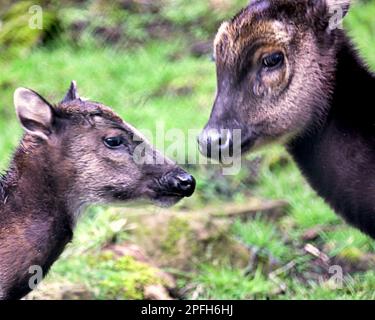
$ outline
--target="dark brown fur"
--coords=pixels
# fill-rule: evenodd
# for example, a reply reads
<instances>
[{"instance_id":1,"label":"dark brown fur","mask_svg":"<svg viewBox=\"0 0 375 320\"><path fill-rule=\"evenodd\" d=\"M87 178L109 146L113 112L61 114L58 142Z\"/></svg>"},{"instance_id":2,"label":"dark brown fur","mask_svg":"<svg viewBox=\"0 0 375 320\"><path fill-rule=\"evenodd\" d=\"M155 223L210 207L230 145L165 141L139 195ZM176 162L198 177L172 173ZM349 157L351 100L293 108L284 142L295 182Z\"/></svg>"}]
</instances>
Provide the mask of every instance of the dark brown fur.
<instances>
[{"instance_id":1,"label":"dark brown fur","mask_svg":"<svg viewBox=\"0 0 375 320\"><path fill-rule=\"evenodd\" d=\"M375 238L375 119L372 105L375 78L359 57L344 31L337 28L331 29L333 8L341 8L344 15L348 10L350 0L259 0L251 4L230 21L222 24L215 41L215 54L217 66L218 92L210 119L201 137L201 146L211 139L208 129L242 129L242 152L274 141L283 141L314 189L340 214L350 223ZM264 67L262 56L281 51L285 57L282 64L272 69Z\"/></svg>"}]
</instances>

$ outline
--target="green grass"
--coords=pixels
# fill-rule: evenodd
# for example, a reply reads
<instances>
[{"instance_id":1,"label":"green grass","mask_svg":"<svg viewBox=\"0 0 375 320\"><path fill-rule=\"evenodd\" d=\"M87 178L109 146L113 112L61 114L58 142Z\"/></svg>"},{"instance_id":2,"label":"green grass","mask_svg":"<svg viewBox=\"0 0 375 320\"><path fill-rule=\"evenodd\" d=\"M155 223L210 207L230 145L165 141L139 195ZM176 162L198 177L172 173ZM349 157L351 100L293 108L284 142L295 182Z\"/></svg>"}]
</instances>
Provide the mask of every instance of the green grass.
<instances>
[{"instance_id":1,"label":"green grass","mask_svg":"<svg viewBox=\"0 0 375 320\"><path fill-rule=\"evenodd\" d=\"M158 123L164 124L166 129L179 128L186 132L190 129L201 129L208 118L216 90L215 66L207 57L195 58L188 54L188 43L185 38L161 42L152 41L143 47L132 50L118 50L93 47L73 48L63 44L54 44L44 48L36 48L28 56L8 61L0 60L0 168L5 169L22 133L15 116L12 100L12 94L16 87L25 86L36 90L52 102L56 103L62 98L71 80L77 80L80 95L113 107L124 119L140 129L149 130L154 133ZM278 261L280 267L296 259L298 268L303 270L309 266L310 260L299 256L304 243L303 234L313 228L318 228L319 240L313 244L325 249L330 258L350 252L374 253L374 241L347 225L314 193L290 159L284 163L279 159L287 157L284 149L280 147L270 147L249 159L261 155L264 159L258 182L251 191L262 198L286 199L290 205L286 216L278 221L263 220L260 216L247 222L235 221L231 230L232 235L248 246L265 252L265 259L272 257ZM256 266L251 275L245 275L245 271L231 266L218 266L205 263L192 273L193 280L183 280L184 285L191 284L195 289L190 291L188 297L215 299L253 299L257 298L304 299L374 299L375 275L374 271L360 272L346 277L342 289L333 290L323 283L301 281L291 273L280 274L280 280L288 284L285 294L275 294L278 285L270 279L261 265ZM126 295L119 288L128 276L135 281L149 281L150 275L146 269L145 279L135 273L131 263L127 264L127 273L113 274L117 267L106 261L97 264L88 261L88 252L95 257L103 246L114 239L120 242L129 238L129 233L126 228L115 232L112 225L127 219L126 210L106 208L93 208L88 211L79 224L73 242L52 269L47 281L65 278L74 282L78 281L97 289L96 298L141 298L137 292ZM351 12L346 24L369 64L375 68L375 3L371 2L364 7L360 6ZM213 180L208 180L205 171L197 170L196 175L199 182L198 195L189 201L191 206L198 206L199 195L212 203L216 203L216 194L209 186ZM188 13L194 18L207 8L201 4L197 6L188 5ZM173 11L163 13L177 23L187 23L182 15ZM185 143L191 152L196 150L195 136ZM237 196L237 201L246 201L246 195L242 194Z\"/></svg>"},{"instance_id":2,"label":"green grass","mask_svg":"<svg viewBox=\"0 0 375 320\"><path fill-rule=\"evenodd\" d=\"M197 278L192 282L197 286L195 291L192 292L194 298L203 299L217 299L221 300L250 299L265 298L270 292L274 286L262 274L259 270L250 276L244 276L242 271L231 268L220 268L204 265L203 265Z\"/></svg>"},{"instance_id":3,"label":"green grass","mask_svg":"<svg viewBox=\"0 0 375 320\"><path fill-rule=\"evenodd\" d=\"M365 58L369 65L375 68L375 56L374 52L375 30L375 21L374 17L375 13L375 6L373 1L370 1L366 4L357 4L354 10L350 10L348 17L345 21L345 25L348 27L349 33L354 40L356 44L359 48L362 56Z\"/></svg>"},{"instance_id":4,"label":"green grass","mask_svg":"<svg viewBox=\"0 0 375 320\"><path fill-rule=\"evenodd\" d=\"M255 248L256 249L263 249L265 252L262 254L269 255L280 260L286 260L289 252L289 248L283 243L283 240L276 226L260 218L254 218L256 219L244 223L241 221L236 221L233 226L233 231L239 238L242 242Z\"/></svg>"}]
</instances>

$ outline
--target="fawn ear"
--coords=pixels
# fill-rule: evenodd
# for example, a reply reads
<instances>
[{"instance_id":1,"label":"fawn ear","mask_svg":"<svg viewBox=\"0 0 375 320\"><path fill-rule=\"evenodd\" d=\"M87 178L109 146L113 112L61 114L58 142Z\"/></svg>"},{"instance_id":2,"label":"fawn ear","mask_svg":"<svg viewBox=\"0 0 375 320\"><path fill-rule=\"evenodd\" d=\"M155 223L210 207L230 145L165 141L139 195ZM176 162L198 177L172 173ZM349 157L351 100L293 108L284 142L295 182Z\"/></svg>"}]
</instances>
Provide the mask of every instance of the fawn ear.
<instances>
[{"instance_id":1,"label":"fawn ear","mask_svg":"<svg viewBox=\"0 0 375 320\"><path fill-rule=\"evenodd\" d=\"M73 80L70 85L69 89L61 103L66 103L80 98L78 93L76 81Z\"/></svg>"},{"instance_id":2,"label":"fawn ear","mask_svg":"<svg viewBox=\"0 0 375 320\"><path fill-rule=\"evenodd\" d=\"M29 89L23 88L18 88L14 94L14 103L17 115L19 120L25 131L29 133L42 139L47 140L52 130L53 115L53 111L51 105L43 98L35 92Z\"/></svg>"}]
</instances>

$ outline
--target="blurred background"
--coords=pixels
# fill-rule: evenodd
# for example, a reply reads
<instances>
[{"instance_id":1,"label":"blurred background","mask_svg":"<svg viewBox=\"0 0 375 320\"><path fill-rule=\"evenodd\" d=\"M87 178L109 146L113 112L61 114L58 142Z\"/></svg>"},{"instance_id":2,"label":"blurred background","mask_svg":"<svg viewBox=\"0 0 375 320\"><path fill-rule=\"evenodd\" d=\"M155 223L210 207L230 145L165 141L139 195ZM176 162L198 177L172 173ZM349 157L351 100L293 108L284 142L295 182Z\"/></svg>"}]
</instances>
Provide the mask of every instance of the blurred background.
<instances>
[{"instance_id":1,"label":"blurred background","mask_svg":"<svg viewBox=\"0 0 375 320\"><path fill-rule=\"evenodd\" d=\"M375 299L375 260L374 241L342 222L309 187L283 148L279 146L273 146L243 159L241 173L235 176L223 176L219 167L204 165L186 167L198 180L197 192L193 197L168 210L141 206L91 208L80 221L73 240L40 287L27 299L347 299ZM12 98L14 90L21 85L32 88L54 103L61 100L72 79L77 80L80 95L112 107L128 122L139 128L154 131L159 121L166 128L201 129L209 116L216 90L215 66L212 60L212 41L221 22L231 17L247 4L248 0L148 0L12 1L0 0L0 168L5 170L22 133L15 116ZM357 2L344 24L359 48L362 57L375 69L375 0ZM29 27L30 18L39 13L36 4L42 6L43 29ZM197 149L194 141L187 142L186 152Z\"/></svg>"}]
</instances>

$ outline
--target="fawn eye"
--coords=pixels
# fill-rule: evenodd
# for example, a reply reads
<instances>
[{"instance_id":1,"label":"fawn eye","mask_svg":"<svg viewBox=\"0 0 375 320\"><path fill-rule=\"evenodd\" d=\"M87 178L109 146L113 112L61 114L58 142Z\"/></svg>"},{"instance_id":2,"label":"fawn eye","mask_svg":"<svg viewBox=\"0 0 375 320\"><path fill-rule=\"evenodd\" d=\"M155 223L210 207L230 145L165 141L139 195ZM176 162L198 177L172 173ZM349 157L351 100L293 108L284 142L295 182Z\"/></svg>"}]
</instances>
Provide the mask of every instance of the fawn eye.
<instances>
[{"instance_id":1,"label":"fawn eye","mask_svg":"<svg viewBox=\"0 0 375 320\"><path fill-rule=\"evenodd\" d=\"M279 52L275 52L277 53L273 53L263 58L263 59L262 63L264 67L269 68L275 68L279 66L283 63L284 59L284 57L283 53Z\"/></svg>"},{"instance_id":2,"label":"fawn eye","mask_svg":"<svg viewBox=\"0 0 375 320\"><path fill-rule=\"evenodd\" d=\"M112 137L106 138L104 140L104 145L109 148L112 149L118 148L119 147L123 145L124 141L122 137L120 136L116 137Z\"/></svg>"}]
</instances>

